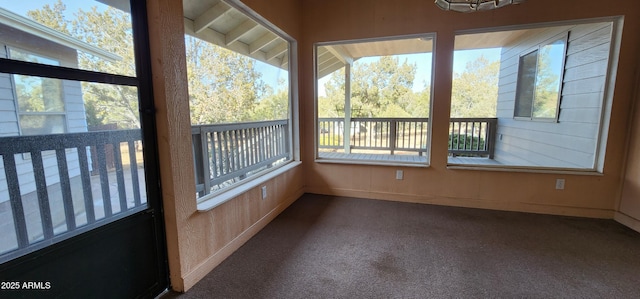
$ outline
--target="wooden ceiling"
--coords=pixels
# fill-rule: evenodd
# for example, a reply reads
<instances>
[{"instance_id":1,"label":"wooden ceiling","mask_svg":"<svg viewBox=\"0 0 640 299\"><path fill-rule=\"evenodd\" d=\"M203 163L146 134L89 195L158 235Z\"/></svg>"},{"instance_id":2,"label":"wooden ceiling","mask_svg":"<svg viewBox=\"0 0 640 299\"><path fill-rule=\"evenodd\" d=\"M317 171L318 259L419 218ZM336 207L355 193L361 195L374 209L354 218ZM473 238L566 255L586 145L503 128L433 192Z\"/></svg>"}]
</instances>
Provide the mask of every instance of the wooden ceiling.
<instances>
[{"instance_id":1,"label":"wooden ceiling","mask_svg":"<svg viewBox=\"0 0 640 299\"><path fill-rule=\"evenodd\" d=\"M232 6L220 0L183 0L184 20L186 34L283 69L288 69L289 55L288 42ZM389 40L379 40L333 44L318 47L317 53L318 76L322 77L341 68L345 65L363 57L421 53L427 53L432 52L433 43L429 35ZM522 29L516 30L483 33L463 34L456 36L455 49L459 50L501 47L514 42L524 35L535 34L542 29ZM101 0L105 1L118 1L116 0Z\"/></svg>"},{"instance_id":2,"label":"wooden ceiling","mask_svg":"<svg viewBox=\"0 0 640 299\"><path fill-rule=\"evenodd\" d=\"M275 34L237 9L220 0L183 0L185 30L186 34L190 35L211 43L283 69L287 69L289 60L288 49L288 42Z\"/></svg>"}]
</instances>

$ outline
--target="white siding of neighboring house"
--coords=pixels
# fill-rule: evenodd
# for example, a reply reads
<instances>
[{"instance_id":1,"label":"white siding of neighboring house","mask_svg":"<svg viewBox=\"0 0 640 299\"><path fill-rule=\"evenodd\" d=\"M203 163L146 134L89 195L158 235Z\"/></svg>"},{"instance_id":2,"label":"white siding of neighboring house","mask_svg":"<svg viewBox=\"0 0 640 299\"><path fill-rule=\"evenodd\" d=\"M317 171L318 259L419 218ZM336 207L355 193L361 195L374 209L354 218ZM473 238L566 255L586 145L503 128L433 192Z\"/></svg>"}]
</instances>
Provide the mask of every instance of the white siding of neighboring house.
<instances>
[{"instance_id":1,"label":"white siding of neighboring house","mask_svg":"<svg viewBox=\"0 0 640 299\"><path fill-rule=\"evenodd\" d=\"M502 54L497 108L498 126L495 151L495 159L503 164L533 166L575 168L594 168L599 126L602 109L611 38L612 26L609 22L551 29L527 37L515 44L503 47ZM569 29L569 38L558 123L530 120L515 120L514 113L519 57Z\"/></svg>"},{"instance_id":2,"label":"white siding of neighboring house","mask_svg":"<svg viewBox=\"0 0 640 299\"><path fill-rule=\"evenodd\" d=\"M63 95L65 102L67 132L86 132L87 128L81 83L76 81L63 80ZM0 74L0 137L15 136L19 135L18 122L16 107L16 102L11 75L5 74ZM33 175L32 161L28 155L16 155L15 159L17 166L21 194L27 194L36 191L35 179ZM59 183L59 177L56 157L54 152L43 153L43 161L46 180L48 186ZM62 66L77 67L75 50L67 48L61 53L61 45L53 48L57 52L43 53L41 49L38 54L64 60L60 61ZM69 148L66 152L70 178L80 174L77 151ZM0 204L9 200L8 187L4 171L4 165L0 162ZM5 43L0 40L1 56L6 57Z\"/></svg>"}]
</instances>

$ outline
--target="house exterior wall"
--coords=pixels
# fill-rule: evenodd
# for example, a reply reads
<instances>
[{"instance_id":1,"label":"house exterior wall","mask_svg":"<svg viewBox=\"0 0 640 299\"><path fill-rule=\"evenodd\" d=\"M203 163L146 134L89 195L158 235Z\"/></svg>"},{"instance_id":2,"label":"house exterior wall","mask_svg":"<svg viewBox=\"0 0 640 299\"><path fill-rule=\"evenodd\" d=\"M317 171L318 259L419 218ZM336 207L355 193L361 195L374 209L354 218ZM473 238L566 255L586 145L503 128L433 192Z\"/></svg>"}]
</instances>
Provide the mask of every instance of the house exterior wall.
<instances>
[{"instance_id":1,"label":"house exterior wall","mask_svg":"<svg viewBox=\"0 0 640 299\"><path fill-rule=\"evenodd\" d=\"M502 48L497 109L498 125L495 152L495 158L498 162L509 165L520 165L549 167L594 169L599 126L605 93L606 74L609 61L612 29L611 23L597 23L558 28L554 27ZM515 119L514 114L519 57L565 33L569 32L565 68L558 122Z\"/></svg>"},{"instance_id":2,"label":"house exterior wall","mask_svg":"<svg viewBox=\"0 0 640 299\"><path fill-rule=\"evenodd\" d=\"M0 40L0 56L8 58L7 47L14 47L40 55L58 60L62 66L77 67L77 54L74 50L0 24L0 29L2 33ZM17 108L17 101L12 76L7 74L0 74L0 137L20 135ZM86 132L87 128L81 83L76 81L62 80L62 96L65 102L66 132ZM20 184L20 190L22 195L28 194L37 191L30 157L24 155L16 156L16 163ZM43 156L47 186L59 183L59 177L55 154L46 152ZM80 174L76 150L67 150L67 157L70 178ZM4 172L4 166L0 164L0 204L8 202L9 198L7 184Z\"/></svg>"}]
</instances>

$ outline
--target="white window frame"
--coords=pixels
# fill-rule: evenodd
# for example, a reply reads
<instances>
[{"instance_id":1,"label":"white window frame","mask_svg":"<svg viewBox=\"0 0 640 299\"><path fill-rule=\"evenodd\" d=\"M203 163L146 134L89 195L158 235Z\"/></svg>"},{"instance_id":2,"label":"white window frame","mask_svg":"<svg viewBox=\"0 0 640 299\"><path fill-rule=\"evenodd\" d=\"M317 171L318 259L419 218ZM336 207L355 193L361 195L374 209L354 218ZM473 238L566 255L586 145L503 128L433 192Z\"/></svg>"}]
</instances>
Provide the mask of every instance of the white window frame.
<instances>
[{"instance_id":1,"label":"white window frame","mask_svg":"<svg viewBox=\"0 0 640 299\"><path fill-rule=\"evenodd\" d=\"M608 66L605 77L603 95L602 106L600 112L600 124L597 135L597 141L595 149L594 167L582 169L562 168L536 167L528 166L514 166L502 165L498 166L484 165L463 164L448 165L447 168L454 170L465 170L488 171L511 172L557 174L599 176L603 175L607 146L608 134L610 126L616 78L618 67L624 21L624 16L615 16L578 20L572 20L544 23L521 24L523 25L455 31L455 35L470 34L475 34L513 30L539 28L557 26L568 26L604 22L610 22L612 26L611 35ZM533 50L530 48L525 54ZM566 52L564 61L563 66L566 61ZM521 120L530 120L528 117Z\"/></svg>"},{"instance_id":2,"label":"white window frame","mask_svg":"<svg viewBox=\"0 0 640 299\"><path fill-rule=\"evenodd\" d=\"M63 111L59 112L21 112L19 106L19 101L15 76L18 74L11 74L11 81L15 106L15 111L20 135L24 135L22 122L20 117L24 115L31 116L63 116L63 126L64 132L60 132L63 134L69 132L68 123L67 106L65 100L64 81L60 79L51 79L54 80L60 80L60 94L63 104ZM37 53L17 47L5 46L7 58L12 59L11 54L12 51L16 51L54 61L58 63L57 66L63 65L59 59Z\"/></svg>"},{"instance_id":3,"label":"white window frame","mask_svg":"<svg viewBox=\"0 0 640 299\"><path fill-rule=\"evenodd\" d=\"M358 39L315 43L313 47L314 86L314 161L318 163L343 164L368 165L393 166L410 167L430 167L432 148L432 127L434 94L435 66L436 33L424 33L422 34L417 34ZM426 157L426 162L408 162L391 160L387 161L381 160L339 159L331 158L322 158L319 153L320 139L320 130L318 112L318 65L317 56L319 47L325 46L345 44L400 40L413 38L424 39L429 39L432 43L431 74L429 108L428 125L426 140L427 144L423 156ZM403 54L394 54L398 56Z\"/></svg>"},{"instance_id":4,"label":"white window frame","mask_svg":"<svg viewBox=\"0 0 640 299\"><path fill-rule=\"evenodd\" d=\"M229 0L224 3L226 3L283 39L288 43L289 68L288 72L289 80L289 95L288 116L289 144L290 158L285 162L274 167L263 170L250 177L225 188L196 199L197 211L204 212L211 210L232 199L264 184L282 174L294 168L301 166L300 158L299 119L299 114L298 109L299 105L298 88L298 45L296 40L288 34L242 3L237 0Z\"/></svg>"}]
</instances>

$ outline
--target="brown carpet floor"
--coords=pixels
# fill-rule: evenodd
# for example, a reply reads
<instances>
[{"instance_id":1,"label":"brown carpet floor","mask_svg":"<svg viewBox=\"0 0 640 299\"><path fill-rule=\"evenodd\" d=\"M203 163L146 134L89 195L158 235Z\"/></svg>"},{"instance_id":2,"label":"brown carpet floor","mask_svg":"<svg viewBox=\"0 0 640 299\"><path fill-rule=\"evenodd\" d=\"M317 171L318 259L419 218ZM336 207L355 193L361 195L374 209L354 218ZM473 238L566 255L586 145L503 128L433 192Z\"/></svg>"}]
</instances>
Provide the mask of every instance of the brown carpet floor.
<instances>
[{"instance_id":1,"label":"brown carpet floor","mask_svg":"<svg viewBox=\"0 0 640 299\"><path fill-rule=\"evenodd\" d=\"M611 220L600 220L403 203L305 194L272 222L185 294L167 293L162 298L443 298L640 298L640 234Z\"/></svg>"}]
</instances>

